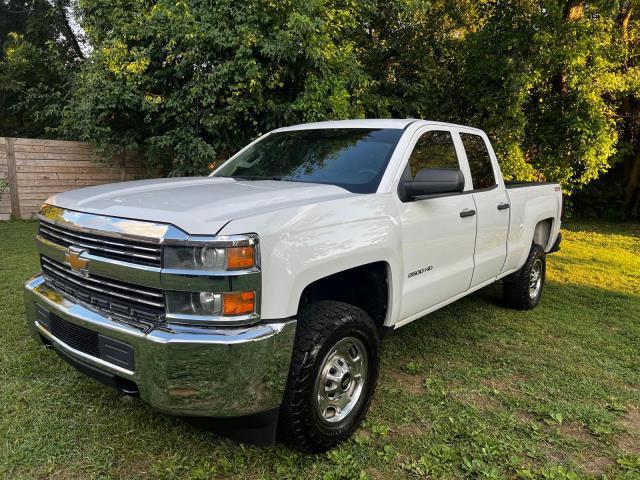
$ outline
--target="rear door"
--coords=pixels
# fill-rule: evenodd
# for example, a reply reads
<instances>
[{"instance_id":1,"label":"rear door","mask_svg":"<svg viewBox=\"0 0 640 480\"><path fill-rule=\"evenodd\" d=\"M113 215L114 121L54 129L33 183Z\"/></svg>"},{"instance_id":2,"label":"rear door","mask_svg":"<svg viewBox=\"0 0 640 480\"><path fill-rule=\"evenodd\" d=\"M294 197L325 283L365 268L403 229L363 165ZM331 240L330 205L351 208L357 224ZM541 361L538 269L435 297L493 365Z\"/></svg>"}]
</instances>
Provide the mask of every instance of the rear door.
<instances>
[{"instance_id":1,"label":"rear door","mask_svg":"<svg viewBox=\"0 0 640 480\"><path fill-rule=\"evenodd\" d=\"M402 236L402 251L404 275L401 318L407 319L468 290L473 273L473 256L476 232L476 215L459 215L474 210L473 195L462 192L409 201L398 200L399 217ZM466 167L459 159L462 152L455 132L450 129L429 126L418 130L412 139L405 162L403 179L412 180L418 170L432 168L461 168L465 176L465 183L469 182Z\"/></svg>"},{"instance_id":2,"label":"rear door","mask_svg":"<svg viewBox=\"0 0 640 480\"><path fill-rule=\"evenodd\" d=\"M486 136L478 134L474 131L466 132L462 129L459 133L470 170L473 189L473 197L477 214L477 231L474 256L475 266L471 284L471 288L496 277L502 270L507 255L507 240L509 228L509 202L501 175L497 169L497 162Z\"/></svg>"}]
</instances>

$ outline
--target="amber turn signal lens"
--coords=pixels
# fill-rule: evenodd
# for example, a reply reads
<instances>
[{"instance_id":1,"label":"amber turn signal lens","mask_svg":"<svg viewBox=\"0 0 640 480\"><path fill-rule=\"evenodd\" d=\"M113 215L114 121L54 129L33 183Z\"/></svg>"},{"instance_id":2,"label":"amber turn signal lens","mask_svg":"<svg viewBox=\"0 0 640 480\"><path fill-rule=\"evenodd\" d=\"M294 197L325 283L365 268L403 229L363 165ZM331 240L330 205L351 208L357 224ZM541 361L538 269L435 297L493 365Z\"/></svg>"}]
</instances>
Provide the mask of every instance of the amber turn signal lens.
<instances>
[{"instance_id":1,"label":"amber turn signal lens","mask_svg":"<svg viewBox=\"0 0 640 480\"><path fill-rule=\"evenodd\" d=\"M223 316L233 316L253 313L255 310L255 292L251 291L239 292L225 293L223 296Z\"/></svg>"},{"instance_id":2,"label":"amber turn signal lens","mask_svg":"<svg viewBox=\"0 0 640 480\"><path fill-rule=\"evenodd\" d=\"M232 270L247 269L253 267L255 264L255 254L253 245L246 247L231 247L226 249L227 261L227 269Z\"/></svg>"}]
</instances>

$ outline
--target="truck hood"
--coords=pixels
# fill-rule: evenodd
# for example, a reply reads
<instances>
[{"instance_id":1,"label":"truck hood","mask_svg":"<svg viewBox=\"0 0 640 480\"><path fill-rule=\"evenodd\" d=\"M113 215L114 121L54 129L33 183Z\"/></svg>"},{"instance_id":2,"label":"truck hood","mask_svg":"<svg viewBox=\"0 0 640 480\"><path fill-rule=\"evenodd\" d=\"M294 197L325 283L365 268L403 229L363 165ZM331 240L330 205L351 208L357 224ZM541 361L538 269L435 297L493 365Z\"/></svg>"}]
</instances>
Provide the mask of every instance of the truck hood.
<instances>
[{"instance_id":1,"label":"truck hood","mask_svg":"<svg viewBox=\"0 0 640 480\"><path fill-rule=\"evenodd\" d=\"M336 186L282 181L239 181L229 178L201 177L189 177L135 181L90 187L57 194L47 200L48 204L71 210L108 216L173 224L190 234L214 235L228 222L243 217L299 205L303 205L356 195Z\"/></svg>"}]
</instances>

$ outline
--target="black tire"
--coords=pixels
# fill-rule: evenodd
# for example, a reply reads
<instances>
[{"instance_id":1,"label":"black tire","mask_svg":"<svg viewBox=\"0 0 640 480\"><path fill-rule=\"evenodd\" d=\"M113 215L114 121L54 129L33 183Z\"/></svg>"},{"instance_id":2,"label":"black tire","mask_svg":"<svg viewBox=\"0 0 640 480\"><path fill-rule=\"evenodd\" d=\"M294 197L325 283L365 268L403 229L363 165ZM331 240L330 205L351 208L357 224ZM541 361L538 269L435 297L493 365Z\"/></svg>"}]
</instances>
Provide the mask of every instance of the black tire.
<instances>
[{"instance_id":1,"label":"black tire","mask_svg":"<svg viewBox=\"0 0 640 480\"><path fill-rule=\"evenodd\" d=\"M512 308L520 310L529 310L534 308L539 304L544 286L546 271L546 255L542 247L536 244L533 244L526 262L520 270L510 275L503 280L503 294L505 303ZM532 295L530 285L533 280L532 273L535 268L539 268L540 284L536 294Z\"/></svg>"},{"instance_id":2,"label":"black tire","mask_svg":"<svg viewBox=\"0 0 640 480\"><path fill-rule=\"evenodd\" d=\"M288 380L279 416L279 438L293 448L309 453L325 451L347 438L359 427L369 407L377 381L379 361L379 339L377 330L372 320L363 310L348 304L336 301L319 301L303 308L299 311L294 350ZM334 408L335 418L327 420L319 411L317 389L335 383L335 387L342 389L346 384L339 382L320 383L323 375L328 375L329 371L335 372L326 361L333 359L339 362L343 357L336 357L336 348L347 346L351 340L359 345L353 350L348 350L348 354L359 353L352 358L360 360L359 365L366 365L367 370L361 376L360 393L353 396L353 402L349 412L345 407L344 418L338 421L338 409ZM349 370L345 370L344 378L350 379ZM331 407L323 411L329 416ZM364 347L366 355L357 350ZM328 396L337 394L329 392ZM353 363L348 359L347 364Z\"/></svg>"}]
</instances>

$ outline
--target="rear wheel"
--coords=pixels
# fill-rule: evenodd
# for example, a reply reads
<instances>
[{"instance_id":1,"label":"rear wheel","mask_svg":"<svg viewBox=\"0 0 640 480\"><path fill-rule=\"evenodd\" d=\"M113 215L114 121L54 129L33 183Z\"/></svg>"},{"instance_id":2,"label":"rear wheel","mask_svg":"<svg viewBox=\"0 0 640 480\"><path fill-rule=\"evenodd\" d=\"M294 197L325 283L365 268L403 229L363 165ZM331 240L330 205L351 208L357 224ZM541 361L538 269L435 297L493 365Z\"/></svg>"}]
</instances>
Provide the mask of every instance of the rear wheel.
<instances>
[{"instance_id":1,"label":"rear wheel","mask_svg":"<svg viewBox=\"0 0 640 480\"><path fill-rule=\"evenodd\" d=\"M544 284L546 272L546 256L542 247L536 244L533 244L526 262L524 266L517 272L505 278L503 282L503 293L504 299L507 305L513 308L521 310L526 310L535 308L540 301Z\"/></svg>"},{"instance_id":2,"label":"rear wheel","mask_svg":"<svg viewBox=\"0 0 640 480\"><path fill-rule=\"evenodd\" d=\"M280 413L279 428L280 438L292 447L308 452L325 451L350 436L360 424L369 407L378 377L379 341L376 327L370 317L359 308L338 301L321 301L303 308L299 313L293 357L287 386Z\"/></svg>"}]
</instances>

